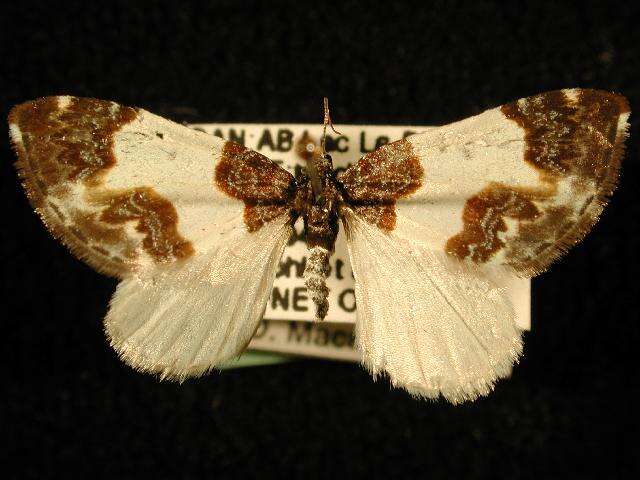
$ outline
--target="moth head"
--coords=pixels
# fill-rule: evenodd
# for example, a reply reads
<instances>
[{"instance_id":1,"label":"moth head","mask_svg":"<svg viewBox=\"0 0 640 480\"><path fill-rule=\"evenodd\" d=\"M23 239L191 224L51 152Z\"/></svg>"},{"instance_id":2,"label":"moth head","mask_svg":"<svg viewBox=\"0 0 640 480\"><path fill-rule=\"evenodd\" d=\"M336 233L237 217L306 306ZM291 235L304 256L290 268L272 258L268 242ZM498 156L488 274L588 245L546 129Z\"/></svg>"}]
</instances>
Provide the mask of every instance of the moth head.
<instances>
[{"instance_id":1,"label":"moth head","mask_svg":"<svg viewBox=\"0 0 640 480\"><path fill-rule=\"evenodd\" d=\"M332 157L328 154L325 152L319 160L321 164L319 169L326 171L327 173L333 171L333 164Z\"/></svg>"}]
</instances>

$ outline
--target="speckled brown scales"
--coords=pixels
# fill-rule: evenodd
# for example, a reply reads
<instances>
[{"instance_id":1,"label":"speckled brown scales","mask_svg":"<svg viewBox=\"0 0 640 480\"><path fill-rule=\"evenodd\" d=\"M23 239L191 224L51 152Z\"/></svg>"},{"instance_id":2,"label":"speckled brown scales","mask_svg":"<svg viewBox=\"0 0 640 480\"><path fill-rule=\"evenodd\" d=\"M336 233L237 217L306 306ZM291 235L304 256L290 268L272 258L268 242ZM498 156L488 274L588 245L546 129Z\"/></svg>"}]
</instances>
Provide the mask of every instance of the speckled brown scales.
<instances>
[{"instance_id":1,"label":"speckled brown scales","mask_svg":"<svg viewBox=\"0 0 640 480\"><path fill-rule=\"evenodd\" d=\"M345 194L345 202L354 209L357 214L386 231L390 231L395 228L396 220L395 204L400 198L409 196L421 187L424 175L424 171L410 143L406 140L400 140L383 146L376 150L363 156L357 163L342 174L339 179Z\"/></svg>"},{"instance_id":2,"label":"speckled brown scales","mask_svg":"<svg viewBox=\"0 0 640 480\"><path fill-rule=\"evenodd\" d=\"M263 224L292 211L296 190L296 184L293 176L263 155L256 152L234 142L228 141L223 148L221 158L215 169L215 181L217 186L228 195L245 203L244 220L248 230L252 232L258 230Z\"/></svg>"}]
</instances>

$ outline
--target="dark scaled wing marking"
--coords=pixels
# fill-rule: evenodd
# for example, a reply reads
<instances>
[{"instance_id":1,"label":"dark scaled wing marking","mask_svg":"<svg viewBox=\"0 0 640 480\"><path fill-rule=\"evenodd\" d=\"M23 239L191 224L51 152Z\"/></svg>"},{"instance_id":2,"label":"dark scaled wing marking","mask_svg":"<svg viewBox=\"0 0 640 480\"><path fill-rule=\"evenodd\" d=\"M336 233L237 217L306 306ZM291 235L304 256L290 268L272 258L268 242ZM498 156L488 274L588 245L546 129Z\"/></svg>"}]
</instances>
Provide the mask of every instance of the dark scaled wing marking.
<instances>
[{"instance_id":1,"label":"dark scaled wing marking","mask_svg":"<svg viewBox=\"0 0 640 480\"><path fill-rule=\"evenodd\" d=\"M258 230L263 224L283 215L290 213L295 195L295 179L291 174L263 155L233 142L228 141L223 148L221 161L217 164L215 177L217 186L228 195L244 202L245 206L244 215L244 220L248 230L252 232Z\"/></svg>"},{"instance_id":2,"label":"dark scaled wing marking","mask_svg":"<svg viewBox=\"0 0 640 480\"><path fill-rule=\"evenodd\" d=\"M384 230L389 231L395 229L396 215L395 205L398 199L409 195L419 189L422 184L424 172L419 160L414 153L410 144L405 140L400 140L383 146L376 150L363 156L360 160L345 171L338 179L345 195L344 201L360 216Z\"/></svg>"}]
</instances>

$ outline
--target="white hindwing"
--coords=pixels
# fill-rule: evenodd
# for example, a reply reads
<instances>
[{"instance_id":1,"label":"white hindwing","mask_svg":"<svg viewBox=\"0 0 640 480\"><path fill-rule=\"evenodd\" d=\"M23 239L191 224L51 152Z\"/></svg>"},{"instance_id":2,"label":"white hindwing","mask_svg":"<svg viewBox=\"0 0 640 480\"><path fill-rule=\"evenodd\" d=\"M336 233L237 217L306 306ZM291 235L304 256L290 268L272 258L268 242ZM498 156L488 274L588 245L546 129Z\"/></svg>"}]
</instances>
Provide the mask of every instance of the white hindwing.
<instances>
[{"instance_id":1,"label":"white hindwing","mask_svg":"<svg viewBox=\"0 0 640 480\"><path fill-rule=\"evenodd\" d=\"M113 346L127 363L140 370L160 373L164 377L183 379L187 377L201 374L236 356L246 347L257 327L270 294L278 263L291 232L291 226L288 216L266 224L258 232L248 233L239 217L237 224L226 234L221 236L204 252L185 261L163 265L123 280L118 287L105 320L105 328Z\"/></svg>"},{"instance_id":2,"label":"white hindwing","mask_svg":"<svg viewBox=\"0 0 640 480\"><path fill-rule=\"evenodd\" d=\"M363 355L363 362L374 376L386 372L393 384L421 397L436 398L441 394L455 404L490 392L496 379L508 376L522 349L521 335L514 321L512 305L491 279L496 272L481 273L477 267L449 259L444 253L430 250L423 244L412 242L381 230L345 207L343 216L350 257L356 284L355 288L357 305L356 342ZM509 275L505 269L500 275Z\"/></svg>"}]
</instances>

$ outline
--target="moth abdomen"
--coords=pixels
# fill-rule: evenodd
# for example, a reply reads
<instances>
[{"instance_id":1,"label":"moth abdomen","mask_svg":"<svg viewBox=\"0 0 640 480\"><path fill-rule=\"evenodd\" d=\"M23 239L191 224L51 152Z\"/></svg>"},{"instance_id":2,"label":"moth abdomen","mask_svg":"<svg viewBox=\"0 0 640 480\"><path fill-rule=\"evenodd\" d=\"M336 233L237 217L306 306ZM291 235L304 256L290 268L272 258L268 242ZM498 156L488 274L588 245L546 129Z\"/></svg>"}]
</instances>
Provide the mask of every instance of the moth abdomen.
<instances>
[{"instance_id":1,"label":"moth abdomen","mask_svg":"<svg viewBox=\"0 0 640 480\"><path fill-rule=\"evenodd\" d=\"M329 273L329 263L330 251L320 246L310 248L304 272L305 285L316 307L316 320L324 320L328 311L329 306L328 299L329 289L326 283L326 279Z\"/></svg>"}]
</instances>

